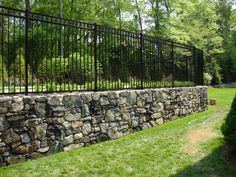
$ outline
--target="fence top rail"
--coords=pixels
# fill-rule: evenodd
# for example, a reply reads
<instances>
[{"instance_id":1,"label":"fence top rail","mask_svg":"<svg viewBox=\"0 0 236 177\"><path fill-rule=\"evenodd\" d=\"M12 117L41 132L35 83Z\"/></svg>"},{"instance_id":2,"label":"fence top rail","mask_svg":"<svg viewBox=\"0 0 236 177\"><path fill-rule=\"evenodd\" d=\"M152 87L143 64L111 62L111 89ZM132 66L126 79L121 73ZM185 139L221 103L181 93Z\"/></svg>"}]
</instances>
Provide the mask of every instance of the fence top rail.
<instances>
[{"instance_id":1,"label":"fence top rail","mask_svg":"<svg viewBox=\"0 0 236 177\"><path fill-rule=\"evenodd\" d=\"M141 33L139 32L133 32L122 29L115 28L101 25L99 24L93 23L84 22L76 20L68 19L50 15L44 14L37 12L29 12L29 19L32 20L51 23L59 25L62 25L76 27L90 30L94 30L95 28L95 24L96 24L96 29L100 32L102 32L114 34L122 36L130 36L137 39L141 38ZM180 48L193 50L195 47L191 45L181 43L173 41L169 39L160 38L160 37L151 36L146 34L142 34L143 39L146 40L155 42L168 45L174 45L174 47L180 47ZM22 10L10 7L8 7L0 5L0 15L8 15L14 17L21 18L25 18L26 10ZM19 14L11 13L13 12L17 12ZM202 50L195 48L200 51ZM6 12L3 10L7 10Z\"/></svg>"}]
</instances>

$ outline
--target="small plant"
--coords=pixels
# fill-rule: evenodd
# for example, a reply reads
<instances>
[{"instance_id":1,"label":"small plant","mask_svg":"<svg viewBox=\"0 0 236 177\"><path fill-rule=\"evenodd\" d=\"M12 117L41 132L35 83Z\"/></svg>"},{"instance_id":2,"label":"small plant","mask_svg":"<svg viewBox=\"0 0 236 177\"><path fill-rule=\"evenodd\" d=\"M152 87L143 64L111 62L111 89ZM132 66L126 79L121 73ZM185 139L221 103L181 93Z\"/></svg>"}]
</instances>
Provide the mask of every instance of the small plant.
<instances>
[{"instance_id":1,"label":"small plant","mask_svg":"<svg viewBox=\"0 0 236 177\"><path fill-rule=\"evenodd\" d=\"M234 150L236 150L236 94L232 103L231 108L227 116L224 124L223 124L221 129L224 136L224 138L227 144L228 145Z\"/></svg>"},{"instance_id":2,"label":"small plant","mask_svg":"<svg viewBox=\"0 0 236 177\"><path fill-rule=\"evenodd\" d=\"M208 73L204 73L204 85L210 86L209 85L211 84L213 77Z\"/></svg>"},{"instance_id":3,"label":"small plant","mask_svg":"<svg viewBox=\"0 0 236 177\"><path fill-rule=\"evenodd\" d=\"M46 84L46 90L47 92L51 92L55 91L55 83L54 82L50 83L52 82Z\"/></svg>"}]
</instances>

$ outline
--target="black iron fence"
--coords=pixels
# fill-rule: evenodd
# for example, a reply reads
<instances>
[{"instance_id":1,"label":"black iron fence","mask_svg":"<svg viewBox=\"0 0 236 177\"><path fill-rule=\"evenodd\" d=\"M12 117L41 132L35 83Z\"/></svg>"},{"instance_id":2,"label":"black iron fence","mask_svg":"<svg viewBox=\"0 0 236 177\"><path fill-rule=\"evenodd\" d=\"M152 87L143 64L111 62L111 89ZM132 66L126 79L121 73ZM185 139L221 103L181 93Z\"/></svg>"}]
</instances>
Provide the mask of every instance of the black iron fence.
<instances>
[{"instance_id":1,"label":"black iron fence","mask_svg":"<svg viewBox=\"0 0 236 177\"><path fill-rule=\"evenodd\" d=\"M106 27L99 25L64 19L52 16L0 6L0 94L16 93L49 92L97 90L131 89L165 87L184 86L203 85L203 52L195 47L181 44L172 41L160 39L142 34Z\"/></svg>"}]
</instances>

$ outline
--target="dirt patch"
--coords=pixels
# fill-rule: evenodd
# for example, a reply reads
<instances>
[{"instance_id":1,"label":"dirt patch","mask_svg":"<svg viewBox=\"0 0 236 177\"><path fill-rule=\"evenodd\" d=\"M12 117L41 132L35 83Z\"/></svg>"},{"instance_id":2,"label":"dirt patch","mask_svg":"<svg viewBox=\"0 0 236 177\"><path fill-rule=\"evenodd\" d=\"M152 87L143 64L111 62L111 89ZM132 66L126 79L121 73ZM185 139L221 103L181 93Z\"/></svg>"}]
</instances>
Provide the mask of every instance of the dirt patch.
<instances>
[{"instance_id":1,"label":"dirt patch","mask_svg":"<svg viewBox=\"0 0 236 177\"><path fill-rule=\"evenodd\" d=\"M188 132L187 132L186 136L186 140L187 142L184 148L183 147L184 152L185 152L192 155L197 154L199 151L199 144L217 136L217 135L213 130L206 128L199 128L197 129L192 130Z\"/></svg>"}]
</instances>

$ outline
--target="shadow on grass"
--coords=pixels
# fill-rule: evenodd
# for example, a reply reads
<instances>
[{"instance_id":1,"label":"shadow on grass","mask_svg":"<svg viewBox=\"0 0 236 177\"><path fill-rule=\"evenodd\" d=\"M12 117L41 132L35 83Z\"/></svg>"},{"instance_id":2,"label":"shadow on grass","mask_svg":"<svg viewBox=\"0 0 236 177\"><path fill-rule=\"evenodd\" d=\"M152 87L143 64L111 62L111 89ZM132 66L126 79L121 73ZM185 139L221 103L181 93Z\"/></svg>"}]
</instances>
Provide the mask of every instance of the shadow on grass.
<instances>
[{"instance_id":1,"label":"shadow on grass","mask_svg":"<svg viewBox=\"0 0 236 177\"><path fill-rule=\"evenodd\" d=\"M220 147L214 150L214 151L198 162L190 166L189 166L176 174L170 177L236 177L236 170L231 167L223 160L222 151L222 147Z\"/></svg>"}]
</instances>

